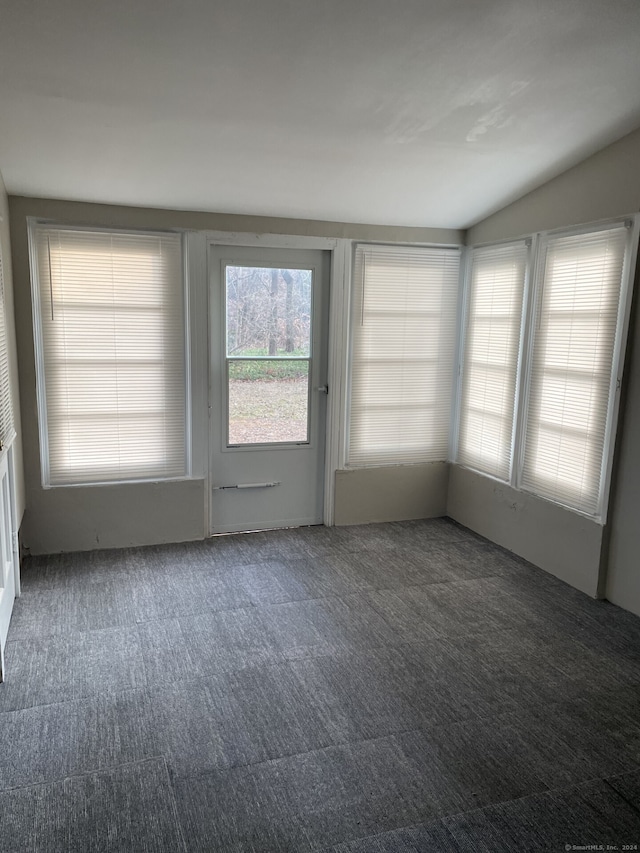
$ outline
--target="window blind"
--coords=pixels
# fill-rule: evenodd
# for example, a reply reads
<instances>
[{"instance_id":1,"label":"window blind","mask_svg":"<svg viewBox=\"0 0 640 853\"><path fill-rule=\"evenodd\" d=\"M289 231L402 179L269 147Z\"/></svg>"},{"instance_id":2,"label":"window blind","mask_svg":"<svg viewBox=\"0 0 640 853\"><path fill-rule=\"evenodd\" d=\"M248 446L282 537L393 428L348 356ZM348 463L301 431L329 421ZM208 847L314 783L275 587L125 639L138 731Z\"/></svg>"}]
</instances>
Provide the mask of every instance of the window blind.
<instances>
[{"instance_id":1,"label":"window blind","mask_svg":"<svg viewBox=\"0 0 640 853\"><path fill-rule=\"evenodd\" d=\"M525 427L522 487L591 515L597 515L601 509L602 471L611 394L611 376L616 337L618 313L628 232L623 225L594 232L553 238L547 242L534 334L528 406Z\"/></svg>"},{"instance_id":2,"label":"window blind","mask_svg":"<svg viewBox=\"0 0 640 853\"><path fill-rule=\"evenodd\" d=\"M463 356L457 462L508 481L510 474L516 388L525 277L527 265L528 248L524 241L514 244L474 249L471 258L468 300Z\"/></svg>"},{"instance_id":3,"label":"window blind","mask_svg":"<svg viewBox=\"0 0 640 853\"><path fill-rule=\"evenodd\" d=\"M185 345L181 237L173 234L124 233L63 229L40 225L36 227L37 283L40 327L39 374L41 409L44 481L50 485L175 477L185 474Z\"/></svg>"},{"instance_id":4,"label":"window blind","mask_svg":"<svg viewBox=\"0 0 640 853\"><path fill-rule=\"evenodd\" d=\"M460 253L456 249L374 246L359 245L355 253L351 376L350 397L349 464L353 466L445 460L448 454L451 402L456 333L456 317Z\"/></svg>"},{"instance_id":5,"label":"window blind","mask_svg":"<svg viewBox=\"0 0 640 853\"><path fill-rule=\"evenodd\" d=\"M0 449L5 448L15 435L14 423L8 352L7 323L3 267L2 250L0 246Z\"/></svg>"}]
</instances>

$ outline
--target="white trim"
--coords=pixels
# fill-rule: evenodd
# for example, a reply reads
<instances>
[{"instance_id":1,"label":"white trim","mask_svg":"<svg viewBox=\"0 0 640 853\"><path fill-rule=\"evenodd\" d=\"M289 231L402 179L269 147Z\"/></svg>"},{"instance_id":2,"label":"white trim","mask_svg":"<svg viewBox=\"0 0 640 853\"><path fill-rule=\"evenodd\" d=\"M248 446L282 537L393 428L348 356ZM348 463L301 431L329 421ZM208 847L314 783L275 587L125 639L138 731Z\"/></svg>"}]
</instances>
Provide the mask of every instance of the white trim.
<instances>
[{"instance_id":1,"label":"white trim","mask_svg":"<svg viewBox=\"0 0 640 853\"><path fill-rule=\"evenodd\" d=\"M224 245L257 248L262 246L266 248L295 249L309 249L334 250L338 242L338 238L325 238L319 237L290 235L216 231L204 232L208 245Z\"/></svg>"},{"instance_id":2,"label":"white trim","mask_svg":"<svg viewBox=\"0 0 640 853\"><path fill-rule=\"evenodd\" d=\"M508 483L512 488L517 489L523 460L523 441L526 403L528 399L532 342L530 318L532 314L532 303L534 296L539 241L538 236L524 238L528 246L521 311L520 338L516 376L515 393L515 406L512 433L510 469Z\"/></svg>"},{"instance_id":3,"label":"white trim","mask_svg":"<svg viewBox=\"0 0 640 853\"><path fill-rule=\"evenodd\" d=\"M188 267L187 287L190 295L189 305L191 375L191 387L192 409L191 416L192 478L204 479L203 536L208 535L209 527L209 395L208 376L209 344L208 340L209 328L208 245L205 235L201 232L189 232L186 237L185 253L187 257Z\"/></svg>"},{"instance_id":4,"label":"white trim","mask_svg":"<svg viewBox=\"0 0 640 853\"><path fill-rule=\"evenodd\" d=\"M46 394L44 379L44 355L43 351L41 314L40 291L35 230L40 223L35 217L27 218L32 314L37 409L39 440L41 485L43 489L49 487L50 476L49 465L49 451Z\"/></svg>"},{"instance_id":5,"label":"white trim","mask_svg":"<svg viewBox=\"0 0 640 853\"><path fill-rule=\"evenodd\" d=\"M511 488L515 488L508 482L493 474L475 467L471 464L464 462L452 462L457 467L466 470L483 477L503 486L507 486Z\"/></svg>"},{"instance_id":6,"label":"white trim","mask_svg":"<svg viewBox=\"0 0 640 853\"><path fill-rule=\"evenodd\" d=\"M192 390L192 369L191 364L192 360L191 345L192 347L191 298L189 286L189 259L187 251L187 238L184 233L181 238L182 280L183 315L184 352L185 410L184 414L185 454L185 475L190 478L192 470L192 403L193 399Z\"/></svg>"},{"instance_id":7,"label":"white trim","mask_svg":"<svg viewBox=\"0 0 640 853\"><path fill-rule=\"evenodd\" d=\"M634 278L638 256L638 245L640 234L640 217L635 216L624 219L630 223L623 269L611 374L609 398L600 483L599 510L599 518L602 524L606 524L609 508L611 482L621 395L621 390L633 292Z\"/></svg>"},{"instance_id":8,"label":"white trim","mask_svg":"<svg viewBox=\"0 0 640 853\"><path fill-rule=\"evenodd\" d=\"M15 598L20 595L20 566L18 542L18 524L16 504L14 454L13 449L16 436L14 432L0 452L0 466L6 465L6 473L8 488L8 495L9 507L2 506L3 495L0 495L0 510L6 520L8 515L9 530L4 531L9 536L9 542L5 543L11 550L11 564L7 577L7 584L2 583L0 599L1 618L0 631L0 683L5 679L6 672L4 651ZM2 557L3 565L2 571L4 576L5 546L4 544Z\"/></svg>"},{"instance_id":9,"label":"white trim","mask_svg":"<svg viewBox=\"0 0 640 853\"><path fill-rule=\"evenodd\" d=\"M348 262L348 303L349 309L347 319L347 340L344 354L345 362L345 386L344 390L345 410L343 422L344 430L344 448L341 467L346 469L351 467L349 460L350 448L351 393L353 352L354 326L356 321L352 313L355 285L355 259L357 242L353 241L350 247Z\"/></svg>"},{"instance_id":10,"label":"white trim","mask_svg":"<svg viewBox=\"0 0 640 853\"><path fill-rule=\"evenodd\" d=\"M525 295L523 303L521 355L522 359L517 382L517 394L516 421L514 433L514 451L512 461L510 486L519 491L523 491L521 485L524 460L525 433L529 404L534 340L541 300L542 283L546 253L546 242L539 233L532 237L529 273L525 285Z\"/></svg>"},{"instance_id":11,"label":"white trim","mask_svg":"<svg viewBox=\"0 0 640 853\"><path fill-rule=\"evenodd\" d=\"M12 545L12 552L15 586L15 596L18 597L21 593L20 568L20 557L17 545L18 529L16 481L14 446L16 437L16 433L14 430L0 450L0 464L2 464L6 456L9 481L9 493L10 505L9 509Z\"/></svg>"},{"instance_id":12,"label":"white trim","mask_svg":"<svg viewBox=\"0 0 640 853\"><path fill-rule=\"evenodd\" d=\"M17 515L16 479L14 447L15 432L9 442L5 445L8 455L9 490L10 494L10 515L11 527L12 549L14 572L15 596L19 597L21 593L20 552L19 545L19 521Z\"/></svg>"},{"instance_id":13,"label":"white trim","mask_svg":"<svg viewBox=\"0 0 640 853\"><path fill-rule=\"evenodd\" d=\"M462 393L463 369L466 340L467 317L470 287L472 251L471 247L464 247L462 251L460 268L456 334L457 336L455 352L456 361L454 378L455 386L453 390L450 428L449 451L449 462L456 462L458 454L460 412Z\"/></svg>"},{"instance_id":14,"label":"white trim","mask_svg":"<svg viewBox=\"0 0 640 853\"><path fill-rule=\"evenodd\" d=\"M213 269L212 250L214 246L227 245L212 239L211 235L206 233L207 283L207 360L206 371L208 390L208 424L207 485L205 501L207 513L205 535L210 536L216 533L212 515L213 511L212 491L216 475L214 460L215 453L212 432L213 419L218 418L223 422L223 414L220 410L222 395L215 386L217 381L213 365L215 353L214 339L222 365L224 349L224 312L220 310L220 301L223 297L221 291L213 292ZM224 281L222 273L215 280L223 289ZM246 245L244 242L237 245ZM221 265L221 259L217 259Z\"/></svg>"},{"instance_id":15,"label":"white trim","mask_svg":"<svg viewBox=\"0 0 640 853\"><path fill-rule=\"evenodd\" d=\"M315 391L312 380L315 364L319 358L318 352L323 350L324 342L320 340L324 324L321 310L325 299L329 299L329 294L322 295L323 283L321 273L325 263L287 263L288 268L312 272L311 304L314 321L310 339L311 345L308 355L300 357L272 356L245 357L241 356L229 356L227 349L227 334L228 298L227 287L223 284L222 296L221 365L224 378L223 382L222 439L221 453L254 452L270 451L274 450L307 449L314 452L318 450L318 436L313 435L312 410L312 398ZM274 360L307 362L307 435L304 441L263 442L251 444L231 444L229 438L230 406L229 393L229 365L235 361L272 361ZM263 263L268 268L273 268L273 262L266 260L262 262L258 261L243 262L243 266L259 268ZM226 272L227 262L223 259L222 282L226 282ZM321 382L327 380L325 375L319 373ZM317 296L317 288L321 287L321 298ZM262 246L249 248L267 248Z\"/></svg>"},{"instance_id":16,"label":"white trim","mask_svg":"<svg viewBox=\"0 0 640 853\"><path fill-rule=\"evenodd\" d=\"M452 243L424 242L410 241L392 241L366 240L352 239L353 247L364 246L376 246L416 248L451 249L463 250L467 247L462 242Z\"/></svg>"},{"instance_id":17,"label":"white trim","mask_svg":"<svg viewBox=\"0 0 640 853\"><path fill-rule=\"evenodd\" d=\"M27 217L27 222L32 223L34 227L41 226L47 228L54 228L59 231L118 234L124 235L137 234L145 236L152 236L181 235L187 233L189 229L172 227L160 228L147 228L140 226L125 227L106 224L75 224L73 220L62 220L43 217Z\"/></svg>"},{"instance_id":18,"label":"white trim","mask_svg":"<svg viewBox=\"0 0 640 853\"><path fill-rule=\"evenodd\" d=\"M604 220L571 226L566 226L539 232L546 237L554 239L566 236L575 236L610 230L625 224L629 221L634 221L635 214L631 214L626 216L618 216Z\"/></svg>"},{"instance_id":19,"label":"white trim","mask_svg":"<svg viewBox=\"0 0 640 853\"><path fill-rule=\"evenodd\" d=\"M334 525L335 497L335 472L344 466L345 453L347 400L349 329L351 268L351 259L352 241L345 239L340 241L332 253L330 280L328 371L328 387L325 464L324 509L324 525L330 526Z\"/></svg>"}]
</instances>

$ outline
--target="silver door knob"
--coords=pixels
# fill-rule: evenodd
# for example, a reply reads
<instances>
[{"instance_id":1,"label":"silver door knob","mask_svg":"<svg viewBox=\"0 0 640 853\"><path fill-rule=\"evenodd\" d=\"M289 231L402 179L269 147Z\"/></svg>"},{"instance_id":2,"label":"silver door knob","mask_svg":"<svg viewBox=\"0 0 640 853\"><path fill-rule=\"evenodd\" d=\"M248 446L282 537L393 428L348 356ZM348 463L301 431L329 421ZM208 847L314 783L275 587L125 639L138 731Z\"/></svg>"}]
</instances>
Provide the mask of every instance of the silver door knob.
<instances>
[{"instance_id":1,"label":"silver door knob","mask_svg":"<svg viewBox=\"0 0 640 853\"><path fill-rule=\"evenodd\" d=\"M327 394L329 393L328 385L324 385L317 387L315 390L322 393Z\"/></svg>"}]
</instances>

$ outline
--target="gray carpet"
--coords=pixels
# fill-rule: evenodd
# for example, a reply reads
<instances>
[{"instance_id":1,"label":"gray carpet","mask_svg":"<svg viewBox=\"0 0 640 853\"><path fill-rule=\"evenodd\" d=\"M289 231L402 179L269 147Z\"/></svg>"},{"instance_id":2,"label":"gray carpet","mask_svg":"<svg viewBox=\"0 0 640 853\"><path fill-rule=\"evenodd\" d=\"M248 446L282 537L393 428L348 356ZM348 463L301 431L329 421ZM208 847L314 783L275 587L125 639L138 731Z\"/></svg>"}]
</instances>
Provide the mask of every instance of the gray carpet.
<instances>
[{"instance_id":1,"label":"gray carpet","mask_svg":"<svg viewBox=\"0 0 640 853\"><path fill-rule=\"evenodd\" d=\"M7 646L8 680L0 686L0 851L144 851L396 853L431 851L553 851L589 845L640 845L640 620L608 603L594 601L446 519L344 528L312 528L223 537L203 543L32 558L23 567L23 596L16 603Z\"/></svg>"}]
</instances>

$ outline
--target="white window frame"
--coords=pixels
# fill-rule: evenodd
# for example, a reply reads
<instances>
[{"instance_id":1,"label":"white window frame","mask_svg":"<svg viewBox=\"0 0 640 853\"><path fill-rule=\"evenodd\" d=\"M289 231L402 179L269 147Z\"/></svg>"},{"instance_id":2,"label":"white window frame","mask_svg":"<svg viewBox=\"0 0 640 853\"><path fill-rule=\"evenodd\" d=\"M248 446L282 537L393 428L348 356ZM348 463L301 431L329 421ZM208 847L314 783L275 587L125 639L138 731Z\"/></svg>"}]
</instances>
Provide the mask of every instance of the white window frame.
<instances>
[{"instance_id":1,"label":"white window frame","mask_svg":"<svg viewBox=\"0 0 640 853\"><path fill-rule=\"evenodd\" d=\"M109 486L147 482L177 482L192 479L192 425L191 410L192 394L189 279L189 253L187 249L186 232L182 229L161 229L119 228L103 226L79 225L34 217L27 217L31 289L31 296L36 384L36 395L40 453L41 484L43 489L71 489L98 486ZM173 234L181 237L181 267L182 275L181 288L183 309L185 406L184 419L184 432L185 440L184 453L185 467L184 474L172 477L127 478L50 484L48 425L44 354L39 287L36 229L41 226L76 232L82 231L109 234L136 235Z\"/></svg>"},{"instance_id":2,"label":"white window frame","mask_svg":"<svg viewBox=\"0 0 640 853\"><path fill-rule=\"evenodd\" d=\"M518 444L519 416L519 403L521 395L525 342L528 332L527 316L531 289L531 272L534 259L536 255L537 235L472 245L465 247L462 260L460 298L458 317L458 336L454 402L453 403L449 461L476 472L497 482L514 484L516 463L516 448ZM474 249L490 248L514 245L524 243L527 251L521 312L514 398L515 402L512 428L510 458L510 475L506 480L468 464L458 462L460 421L462 405L464 363L466 346L466 333L471 291L472 258Z\"/></svg>"},{"instance_id":3,"label":"white window frame","mask_svg":"<svg viewBox=\"0 0 640 853\"><path fill-rule=\"evenodd\" d=\"M638 258L638 245L640 234L640 216L632 215L583 225L545 231L519 238L531 240L524 289L519 362L517 374L510 480L505 481L484 472L477 473L499 482L505 482L515 490L562 507L604 525L607 519L624 362L633 292L633 277ZM548 241L558 237L577 236L615 228L625 224L628 232L625 252L611 371L604 448L601 465L600 491L597 514L592 514L540 495L522 486L522 473L524 461L525 430L531 389L534 335L544 282L545 252ZM503 245L517 241L506 240L469 246L465 255L462 304L460 312L460 334L455 417L453 422L451 461L471 470L475 469L457 462L458 448L458 429L460 416L464 346L464 332L470 285L470 257L472 248Z\"/></svg>"},{"instance_id":4,"label":"white window frame","mask_svg":"<svg viewBox=\"0 0 640 853\"><path fill-rule=\"evenodd\" d=\"M392 467L400 465L421 464L431 464L418 461L412 462L385 461L369 464L351 464L349 456L350 451L351 407L354 330L356 319L353 314L354 291L357 285L355 273L356 251L358 247L381 247L426 249L437 250L457 250L460 256L456 313L456 327L453 351L453 384L451 398L448 450L444 462L450 462L452 442L452 431L457 423L457 379L460 330L461 288L465 267L466 247L459 243L440 243L394 242L370 240L352 240L350 244L350 260L348 269L349 273L345 280L346 298L344 304L348 312L343 318L343 327L346 340L344 347L345 359L344 388L344 413L341 424L344 437L341 449L342 457L342 468L352 470L360 470L372 467Z\"/></svg>"},{"instance_id":5,"label":"white window frame","mask_svg":"<svg viewBox=\"0 0 640 853\"><path fill-rule=\"evenodd\" d=\"M0 244L0 312L1 316L0 335L0 391L5 399L0 402L0 453L11 445L16 435L15 423L14 398L11 379L11 371L9 347L9 319L7 313L6 287L4 273L2 248ZM0 224L3 219L0 215Z\"/></svg>"},{"instance_id":6,"label":"white window frame","mask_svg":"<svg viewBox=\"0 0 640 853\"><path fill-rule=\"evenodd\" d=\"M636 267L640 226L640 218L636 216L627 216L580 226L550 230L538 234L535 268L532 272L533 284L527 319L527 343L524 360L524 374L517 448L517 464L513 486L524 493L536 495L535 491L522 487L522 474L524 462L525 428L527 419L532 377L534 336L534 328L540 308L544 283L546 248L549 240L559 237L577 236L615 228L624 225L627 229L627 239L624 258L610 378L604 445L601 463L600 489L597 512L592 514L546 497L536 496L605 525L607 518L616 434L619 412L621 387L633 289L633 273Z\"/></svg>"}]
</instances>

